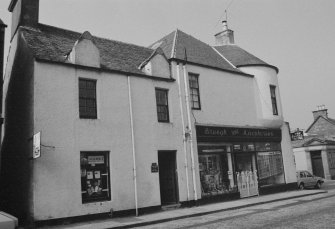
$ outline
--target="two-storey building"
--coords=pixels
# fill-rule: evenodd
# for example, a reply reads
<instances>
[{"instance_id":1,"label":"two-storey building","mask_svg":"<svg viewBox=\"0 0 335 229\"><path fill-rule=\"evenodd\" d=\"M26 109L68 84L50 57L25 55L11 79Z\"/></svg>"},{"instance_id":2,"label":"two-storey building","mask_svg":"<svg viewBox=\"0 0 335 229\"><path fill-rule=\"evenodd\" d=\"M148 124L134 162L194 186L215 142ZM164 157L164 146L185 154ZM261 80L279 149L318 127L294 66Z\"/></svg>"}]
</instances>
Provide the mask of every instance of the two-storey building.
<instances>
[{"instance_id":1,"label":"two-storey building","mask_svg":"<svg viewBox=\"0 0 335 229\"><path fill-rule=\"evenodd\" d=\"M79 33L38 23L38 1L12 0L9 9L13 14L12 39L4 80L4 130L2 142L1 188L3 204L10 213L31 221L44 221L65 218L128 211L137 212L172 204L190 204L208 199L246 197L264 192L284 190L295 187L295 171L288 129L283 117L276 67L268 64L233 44L233 34L224 23L224 30L216 35L217 45L212 47L179 30L174 31L148 48L93 36L89 32Z\"/></svg>"}]
</instances>

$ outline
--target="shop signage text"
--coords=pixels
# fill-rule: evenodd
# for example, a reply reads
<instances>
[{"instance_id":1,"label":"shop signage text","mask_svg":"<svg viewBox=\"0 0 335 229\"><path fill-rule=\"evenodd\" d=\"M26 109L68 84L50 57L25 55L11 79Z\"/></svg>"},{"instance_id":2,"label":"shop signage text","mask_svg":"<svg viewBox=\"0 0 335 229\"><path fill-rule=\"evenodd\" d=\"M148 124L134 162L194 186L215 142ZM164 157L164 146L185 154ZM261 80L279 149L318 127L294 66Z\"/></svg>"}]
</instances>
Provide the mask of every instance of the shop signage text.
<instances>
[{"instance_id":1,"label":"shop signage text","mask_svg":"<svg viewBox=\"0 0 335 229\"><path fill-rule=\"evenodd\" d=\"M88 163L91 164L104 164L104 156L88 156Z\"/></svg>"},{"instance_id":2,"label":"shop signage text","mask_svg":"<svg viewBox=\"0 0 335 229\"><path fill-rule=\"evenodd\" d=\"M243 128L225 127L203 126L196 126L198 140L211 141L209 140L216 141L235 141L233 140L242 141L261 141L268 140L277 141L281 141L281 129L263 129Z\"/></svg>"}]
</instances>

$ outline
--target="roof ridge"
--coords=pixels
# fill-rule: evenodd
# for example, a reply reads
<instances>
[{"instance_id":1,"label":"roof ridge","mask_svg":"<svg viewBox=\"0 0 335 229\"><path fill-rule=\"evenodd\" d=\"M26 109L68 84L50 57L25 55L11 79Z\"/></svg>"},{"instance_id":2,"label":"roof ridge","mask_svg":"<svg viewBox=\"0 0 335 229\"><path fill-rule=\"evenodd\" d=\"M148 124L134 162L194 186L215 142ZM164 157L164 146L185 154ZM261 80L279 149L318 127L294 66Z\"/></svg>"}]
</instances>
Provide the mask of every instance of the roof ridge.
<instances>
[{"instance_id":1,"label":"roof ridge","mask_svg":"<svg viewBox=\"0 0 335 229\"><path fill-rule=\"evenodd\" d=\"M237 68L234 64L233 66L233 63L232 63L222 54L214 47L212 46L211 48L216 52L217 52L219 56L220 56L228 63L234 68L236 69Z\"/></svg>"},{"instance_id":2,"label":"roof ridge","mask_svg":"<svg viewBox=\"0 0 335 229\"><path fill-rule=\"evenodd\" d=\"M173 42L171 56L171 58L175 58L176 49L176 45L178 37L178 28L176 28L174 37Z\"/></svg>"}]
</instances>

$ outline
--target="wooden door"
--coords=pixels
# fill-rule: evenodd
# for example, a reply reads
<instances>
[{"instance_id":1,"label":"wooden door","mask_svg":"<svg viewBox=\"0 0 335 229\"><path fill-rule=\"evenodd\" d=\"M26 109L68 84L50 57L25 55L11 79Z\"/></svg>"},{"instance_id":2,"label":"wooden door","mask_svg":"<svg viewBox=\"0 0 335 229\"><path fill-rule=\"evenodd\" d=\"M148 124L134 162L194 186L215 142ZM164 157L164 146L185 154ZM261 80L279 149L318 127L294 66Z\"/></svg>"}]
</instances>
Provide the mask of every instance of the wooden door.
<instances>
[{"instance_id":1,"label":"wooden door","mask_svg":"<svg viewBox=\"0 0 335 229\"><path fill-rule=\"evenodd\" d=\"M322 159L321 155L321 151L312 151L311 154L311 159L312 165L313 175L321 177L325 178L324 177L324 171Z\"/></svg>"},{"instance_id":2,"label":"wooden door","mask_svg":"<svg viewBox=\"0 0 335 229\"><path fill-rule=\"evenodd\" d=\"M161 205L176 204L178 201L177 177L176 164L176 152L174 151L160 151L158 152L159 174L160 186L161 200Z\"/></svg>"}]
</instances>

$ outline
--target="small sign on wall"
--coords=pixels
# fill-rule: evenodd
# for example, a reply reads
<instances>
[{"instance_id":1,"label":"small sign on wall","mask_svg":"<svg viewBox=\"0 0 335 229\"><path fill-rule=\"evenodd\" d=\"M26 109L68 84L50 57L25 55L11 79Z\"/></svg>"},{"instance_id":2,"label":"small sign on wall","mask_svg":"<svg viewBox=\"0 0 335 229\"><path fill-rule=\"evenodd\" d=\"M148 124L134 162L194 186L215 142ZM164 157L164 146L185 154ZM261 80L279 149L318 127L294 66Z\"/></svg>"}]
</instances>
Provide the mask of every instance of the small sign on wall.
<instances>
[{"instance_id":1,"label":"small sign on wall","mask_svg":"<svg viewBox=\"0 0 335 229\"><path fill-rule=\"evenodd\" d=\"M153 173L157 173L159 171L158 164L156 163L152 163L151 166L151 172Z\"/></svg>"},{"instance_id":2,"label":"small sign on wall","mask_svg":"<svg viewBox=\"0 0 335 229\"><path fill-rule=\"evenodd\" d=\"M39 133L34 134L33 139L33 159L39 158L41 155L41 132L37 132Z\"/></svg>"}]
</instances>

